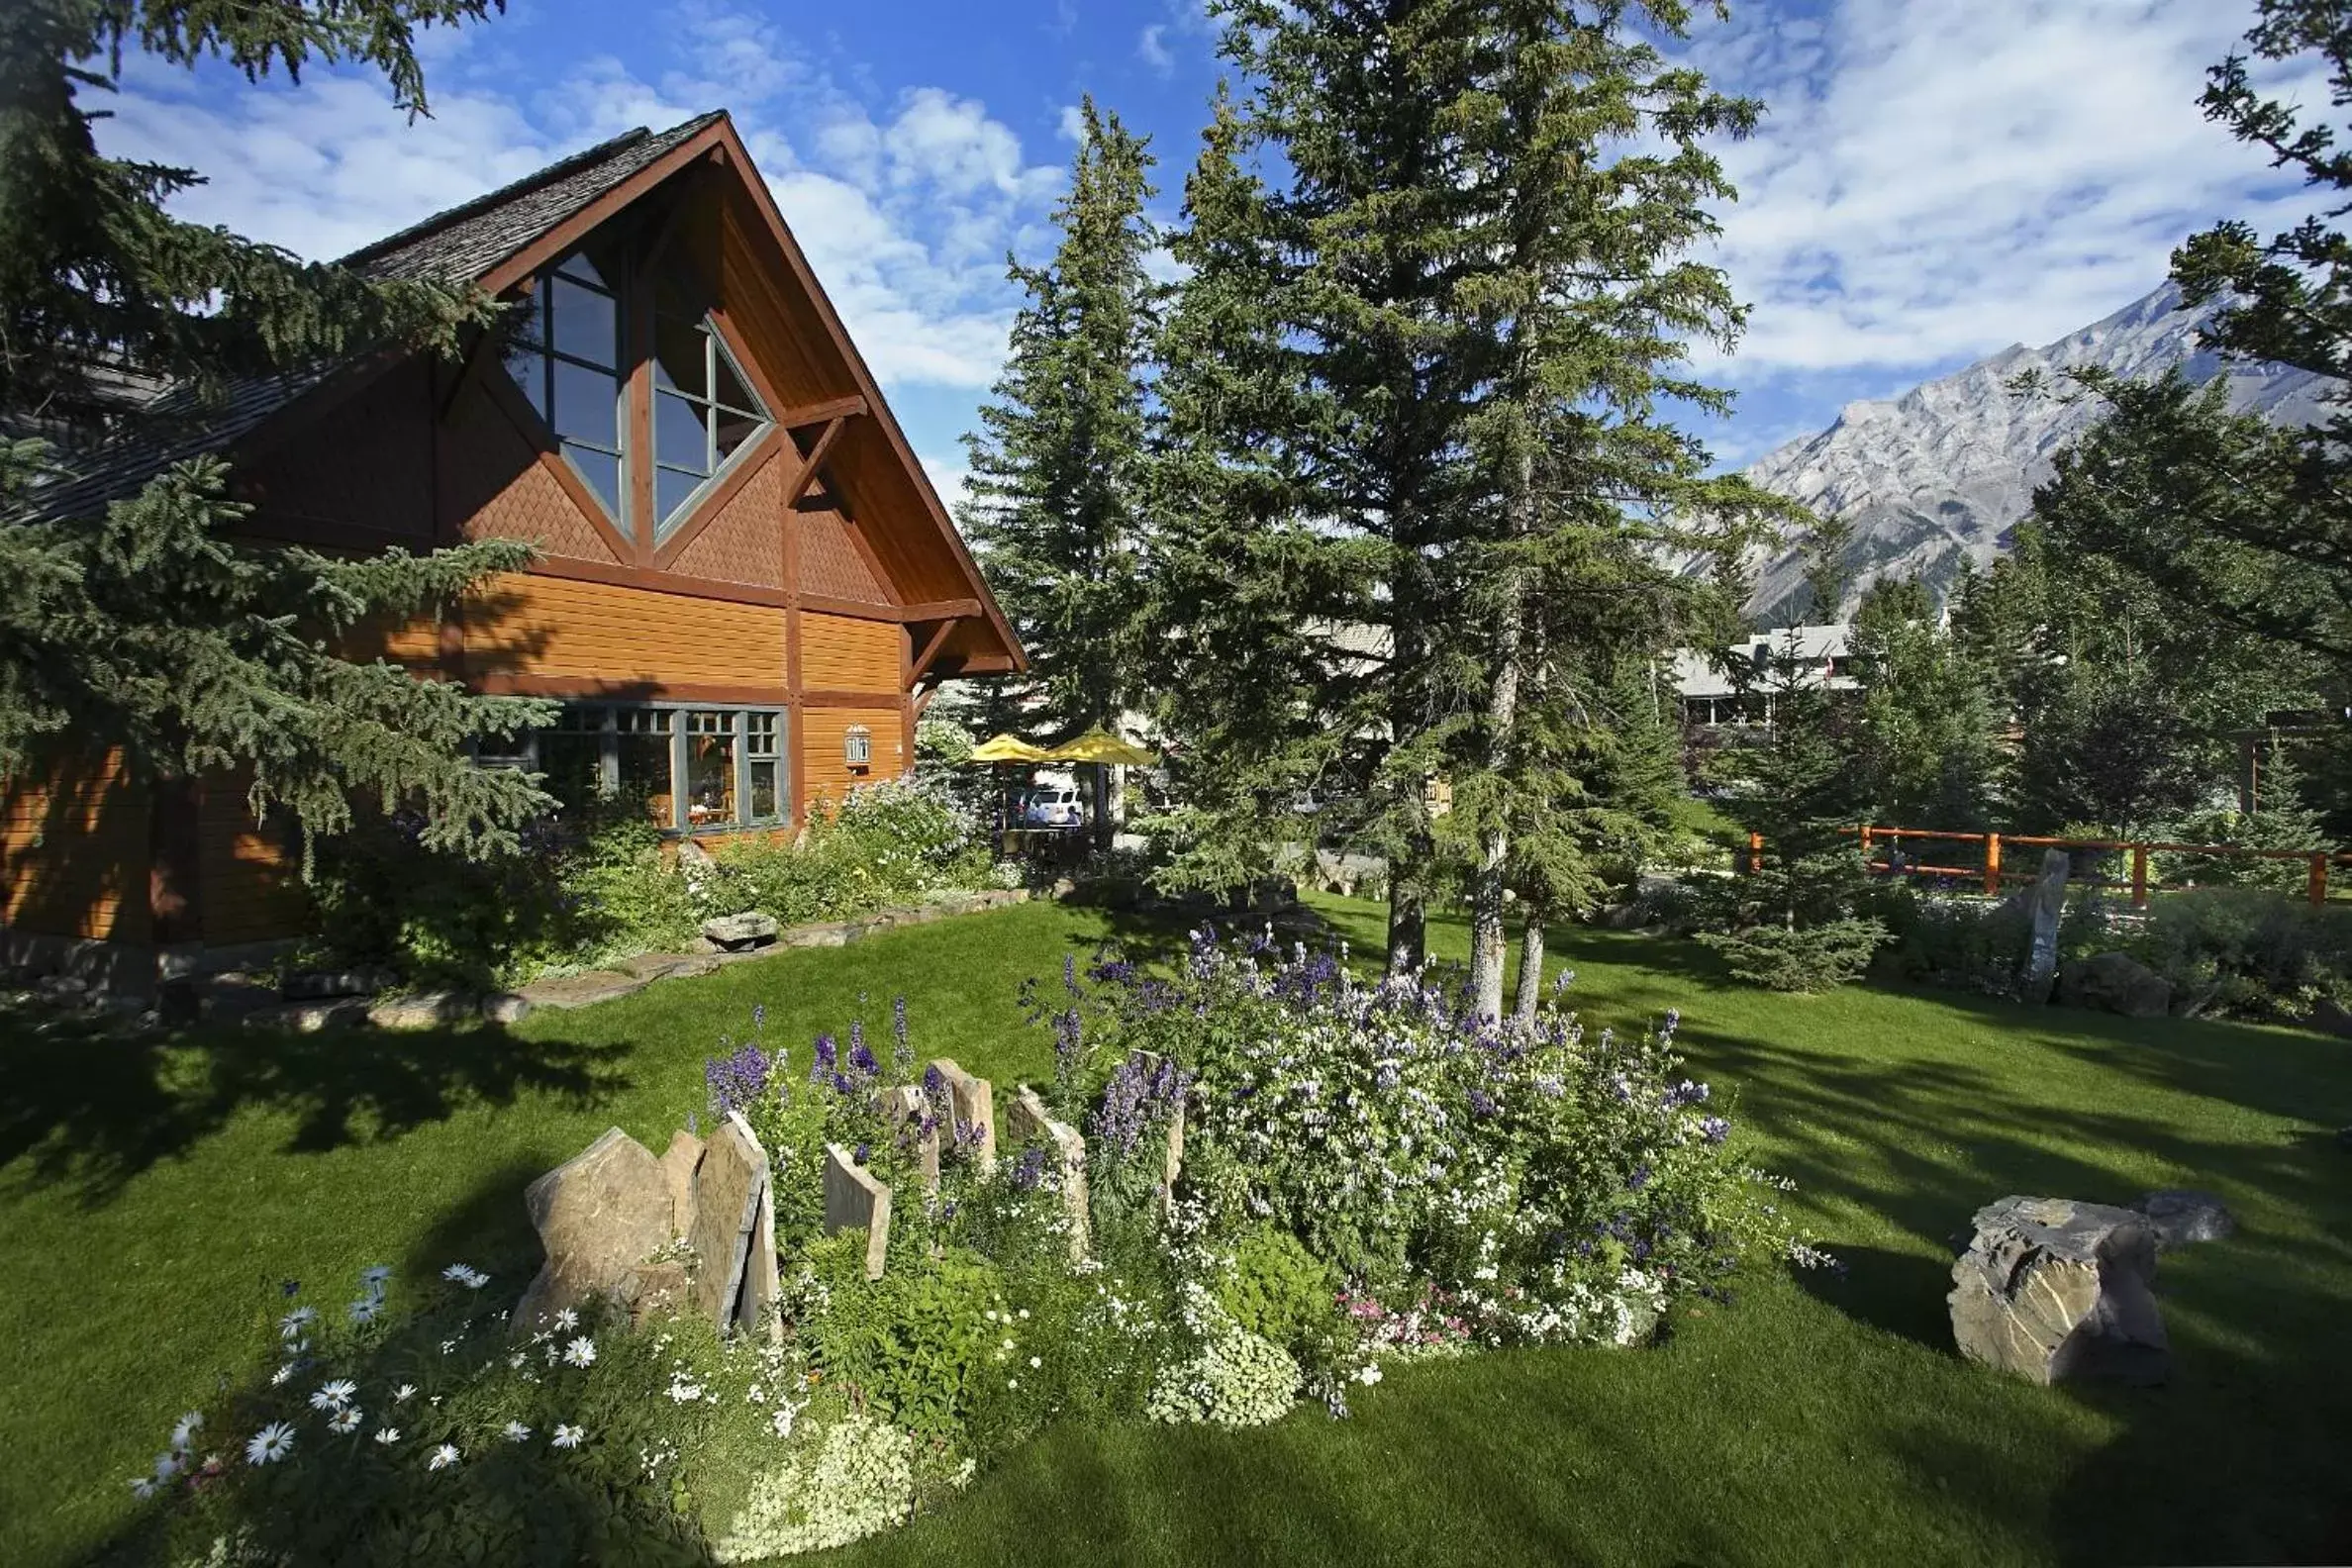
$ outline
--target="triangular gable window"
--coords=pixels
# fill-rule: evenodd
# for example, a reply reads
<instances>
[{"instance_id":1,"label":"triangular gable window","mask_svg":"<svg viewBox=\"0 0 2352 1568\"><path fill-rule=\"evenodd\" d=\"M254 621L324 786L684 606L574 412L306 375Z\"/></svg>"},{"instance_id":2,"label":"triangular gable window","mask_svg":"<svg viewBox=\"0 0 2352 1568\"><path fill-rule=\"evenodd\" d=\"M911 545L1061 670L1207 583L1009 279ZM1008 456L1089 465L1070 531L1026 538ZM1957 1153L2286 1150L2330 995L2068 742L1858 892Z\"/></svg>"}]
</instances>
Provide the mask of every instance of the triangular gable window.
<instances>
[{"instance_id":1,"label":"triangular gable window","mask_svg":"<svg viewBox=\"0 0 2352 1568\"><path fill-rule=\"evenodd\" d=\"M750 387L707 313L690 313L675 291L665 285L656 291L653 365L653 504L656 543L668 537L744 448L772 423L767 409Z\"/></svg>"},{"instance_id":2,"label":"triangular gable window","mask_svg":"<svg viewBox=\"0 0 2352 1568\"><path fill-rule=\"evenodd\" d=\"M585 250L565 258L540 277L519 311L504 351L505 366L554 437L561 452L612 520L622 520L626 471L623 326L619 293Z\"/></svg>"}]
</instances>

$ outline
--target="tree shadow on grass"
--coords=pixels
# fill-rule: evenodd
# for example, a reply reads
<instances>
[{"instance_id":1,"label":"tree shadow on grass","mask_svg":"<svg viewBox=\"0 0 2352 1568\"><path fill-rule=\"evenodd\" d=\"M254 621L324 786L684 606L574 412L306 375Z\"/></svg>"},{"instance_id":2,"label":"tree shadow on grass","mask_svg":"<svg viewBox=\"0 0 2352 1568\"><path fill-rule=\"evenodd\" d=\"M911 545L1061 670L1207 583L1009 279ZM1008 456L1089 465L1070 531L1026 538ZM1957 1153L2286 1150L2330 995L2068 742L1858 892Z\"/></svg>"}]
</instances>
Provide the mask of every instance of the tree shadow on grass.
<instances>
[{"instance_id":1,"label":"tree shadow on grass","mask_svg":"<svg viewBox=\"0 0 2352 1568\"><path fill-rule=\"evenodd\" d=\"M1950 1259L1871 1246L1840 1245L1833 1251L1840 1268L1794 1270L1795 1281L1811 1296L1849 1318L1945 1354L1954 1350L1946 1299L1952 1285Z\"/></svg>"},{"instance_id":2,"label":"tree shadow on grass","mask_svg":"<svg viewBox=\"0 0 2352 1568\"><path fill-rule=\"evenodd\" d=\"M156 1162L181 1155L249 1106L292 1116L289 1150L309 1152L399 1136L470 1105L509 1106L526 1097L548 1097L587 1107L628 1090L624 1045L524 1038L497 1027L393 1032L354 1029L303 1034L212 1028L167 1033L127 1033L96 1021L27 1011L0 1010L0 1164L37 1184L70 1184L94 1207Z\"/></svg>"}]
</instances>

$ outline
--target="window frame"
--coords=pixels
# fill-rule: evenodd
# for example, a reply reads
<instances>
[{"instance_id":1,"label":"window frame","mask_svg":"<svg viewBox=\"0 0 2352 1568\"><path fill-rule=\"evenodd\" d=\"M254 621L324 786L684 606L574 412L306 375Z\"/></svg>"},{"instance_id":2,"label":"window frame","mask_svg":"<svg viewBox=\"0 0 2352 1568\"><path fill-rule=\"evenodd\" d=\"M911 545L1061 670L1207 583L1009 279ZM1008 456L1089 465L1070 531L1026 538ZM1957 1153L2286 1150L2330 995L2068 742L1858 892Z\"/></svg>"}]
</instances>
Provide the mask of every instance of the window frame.
<instances>
[{"instance_id":1,"label":"window frame","mask_svg":"<svg viewBox=\"0 0 2352 1568\"><path fill-rule=\"evenodd\" d=\"M540 738L551 734L598 737L598 785L606 793L618 793L620 780L620 742L625 735L617 715L624 711L667 713L671 822L653 825L662 834L683 837L722 834L790 827L793 814L790 711L787 703L753 704L675 701L626 702L586 698L565 701L566 714L555 725L528 732L494 745L477 742L472 749L478 766L519 768L542 776ZM736 812L731 821L690 824L689 791L692 714L723 714L730 727ZM749 762L773 762L776 775L776 811L767 817L752 815ZM772 720L773 751L752 755L748 749L751 717ZM594 728L568 720L587 711L598 716Z\"/></svg>"},{"instance_id":2,"label":"window frame","mask_svg":"<svg viewBox=\"0 0 2352 1568\"><path fill-rule=\"evenodd\" d=\"M635 484L631 449L634 423L630 410L631 352L629 298L633 287L625 266L619 282L607 281L581 245L533 275L517 319L527 327L510 332L500 355L505 373L518 382L514 357L519 349L536 354L539 387L536 396L528 388L518 387L558 452L614 525L628 529ZM554 421L556 366L560 363L613 380L615 392L614 421L616 443L611 449L589 440L563 434ZM611 365L601 365L557 345L553 302L556 279L605 299L612 308L614 329ZM609 506L598 486L568 450L574 446L614 459L617 493ZM569 269L575 261L582 261L591 278Z\"/></svg>"},{"instance_id":3,"label":"window frame","mask_svg":"<svg viewBox=\"0 0 2352 1568\"><path fill-rule=\"evenodd\" d=\"M709 310L693 321L661 309L657 301L650 307L655 347L648 353L648 462L652 543L656 548L667 541L735 467L775 430L775 419L724 338ZM661 399L671 398L695 408L700 415L706 468L700 472L661 461L660 449ZM693 329L703 342L703 394L692 393L672 385L664 387L658 349L659 330L664 320ZM733 414L757 421L753 431L723 458L718 451L719 414ZM695 477L698 482L667 512L661 511L660 478L665 473ZM718 397L721 364L731 372L752 407L742 409Z\"/></svg>"}]
</instances>

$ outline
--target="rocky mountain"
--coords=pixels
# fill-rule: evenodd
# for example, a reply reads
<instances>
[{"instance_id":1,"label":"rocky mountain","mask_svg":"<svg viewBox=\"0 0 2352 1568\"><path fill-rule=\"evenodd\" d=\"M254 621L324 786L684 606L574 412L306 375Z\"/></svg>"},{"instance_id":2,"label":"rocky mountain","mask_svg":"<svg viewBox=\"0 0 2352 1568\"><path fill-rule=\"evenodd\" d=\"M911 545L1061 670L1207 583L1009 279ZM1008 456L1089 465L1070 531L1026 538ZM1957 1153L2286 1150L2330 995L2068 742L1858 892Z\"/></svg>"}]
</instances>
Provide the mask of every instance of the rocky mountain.
<instances>
[{"instance_id":1,"label":"rocky mountain","mask_svg":"<svg viewBox=\"0 0 2352 1568\"><path fill-rule=\"evenodd\" d=\"M1742 470L1760 485L1855 524L1846 559L1853 573L1843 614L1870 580L1921 574L1941 594L1966 560L1982 568L2004 547L2014 525L2029 513L2032 490L2051 475L2051 456L2099 416L2090 399L2067 408L2048 398L2018 399L2005 385L2020 372L2099 364L2130 378L2149 378L2180 362L2197 385L2226 374L2232 407L2255 410L2280 423L2311 423L2318 418L2320 378L2285 366L2230 363L2197 345L2196 329L2219 304L2183 311L2177 287L2169 282L2119 311L2037 349L2017 344L1891 400L1850 403L1828 429L1778 447ZM1783 625L1805 604L1803 550L1793 545L1755 561L1757 589L1747 608L1759 625ZM1825 619L1806 608L1806 620Z\"/></svg>"}]
</instances>

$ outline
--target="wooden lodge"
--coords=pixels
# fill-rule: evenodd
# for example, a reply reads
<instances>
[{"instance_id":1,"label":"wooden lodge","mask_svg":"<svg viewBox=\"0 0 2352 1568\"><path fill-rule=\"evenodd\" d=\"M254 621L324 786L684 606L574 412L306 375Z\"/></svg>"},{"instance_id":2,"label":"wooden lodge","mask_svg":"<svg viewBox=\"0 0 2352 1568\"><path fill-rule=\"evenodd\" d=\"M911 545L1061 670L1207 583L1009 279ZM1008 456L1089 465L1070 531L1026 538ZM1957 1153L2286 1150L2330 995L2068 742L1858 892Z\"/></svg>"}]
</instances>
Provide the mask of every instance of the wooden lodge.
<instances>
[{"instance_id":1,"label":"wooden lodge","mask_svg":"<svg viewBox=\"0 0 2352 1568\"><path fill-rule=\"evenodd\" d=\"M197 443L229 455L251 539L368 553L500 536L534 542L541 557L439 623L384 630L386 656L479 690L562 699L562 720L496 759L545 772L559 800L597 787L642 801L662 829L682 835L789 830L815 803L911 766L915 719L942 680L1023 667L1018 641L724 112L660 133L633 132L359 250L343 262L373 276L470 282L517 307L460 358L381 354L305 380L240 388ZM254 823L234 776L149 792L119 765L85 758L10 784L0 845L0 956L56 964L133 991L298 931L306 913L286 835ZM191 448L113 456L51 500L93 511Z\"/></svg>"}]
</instances>

